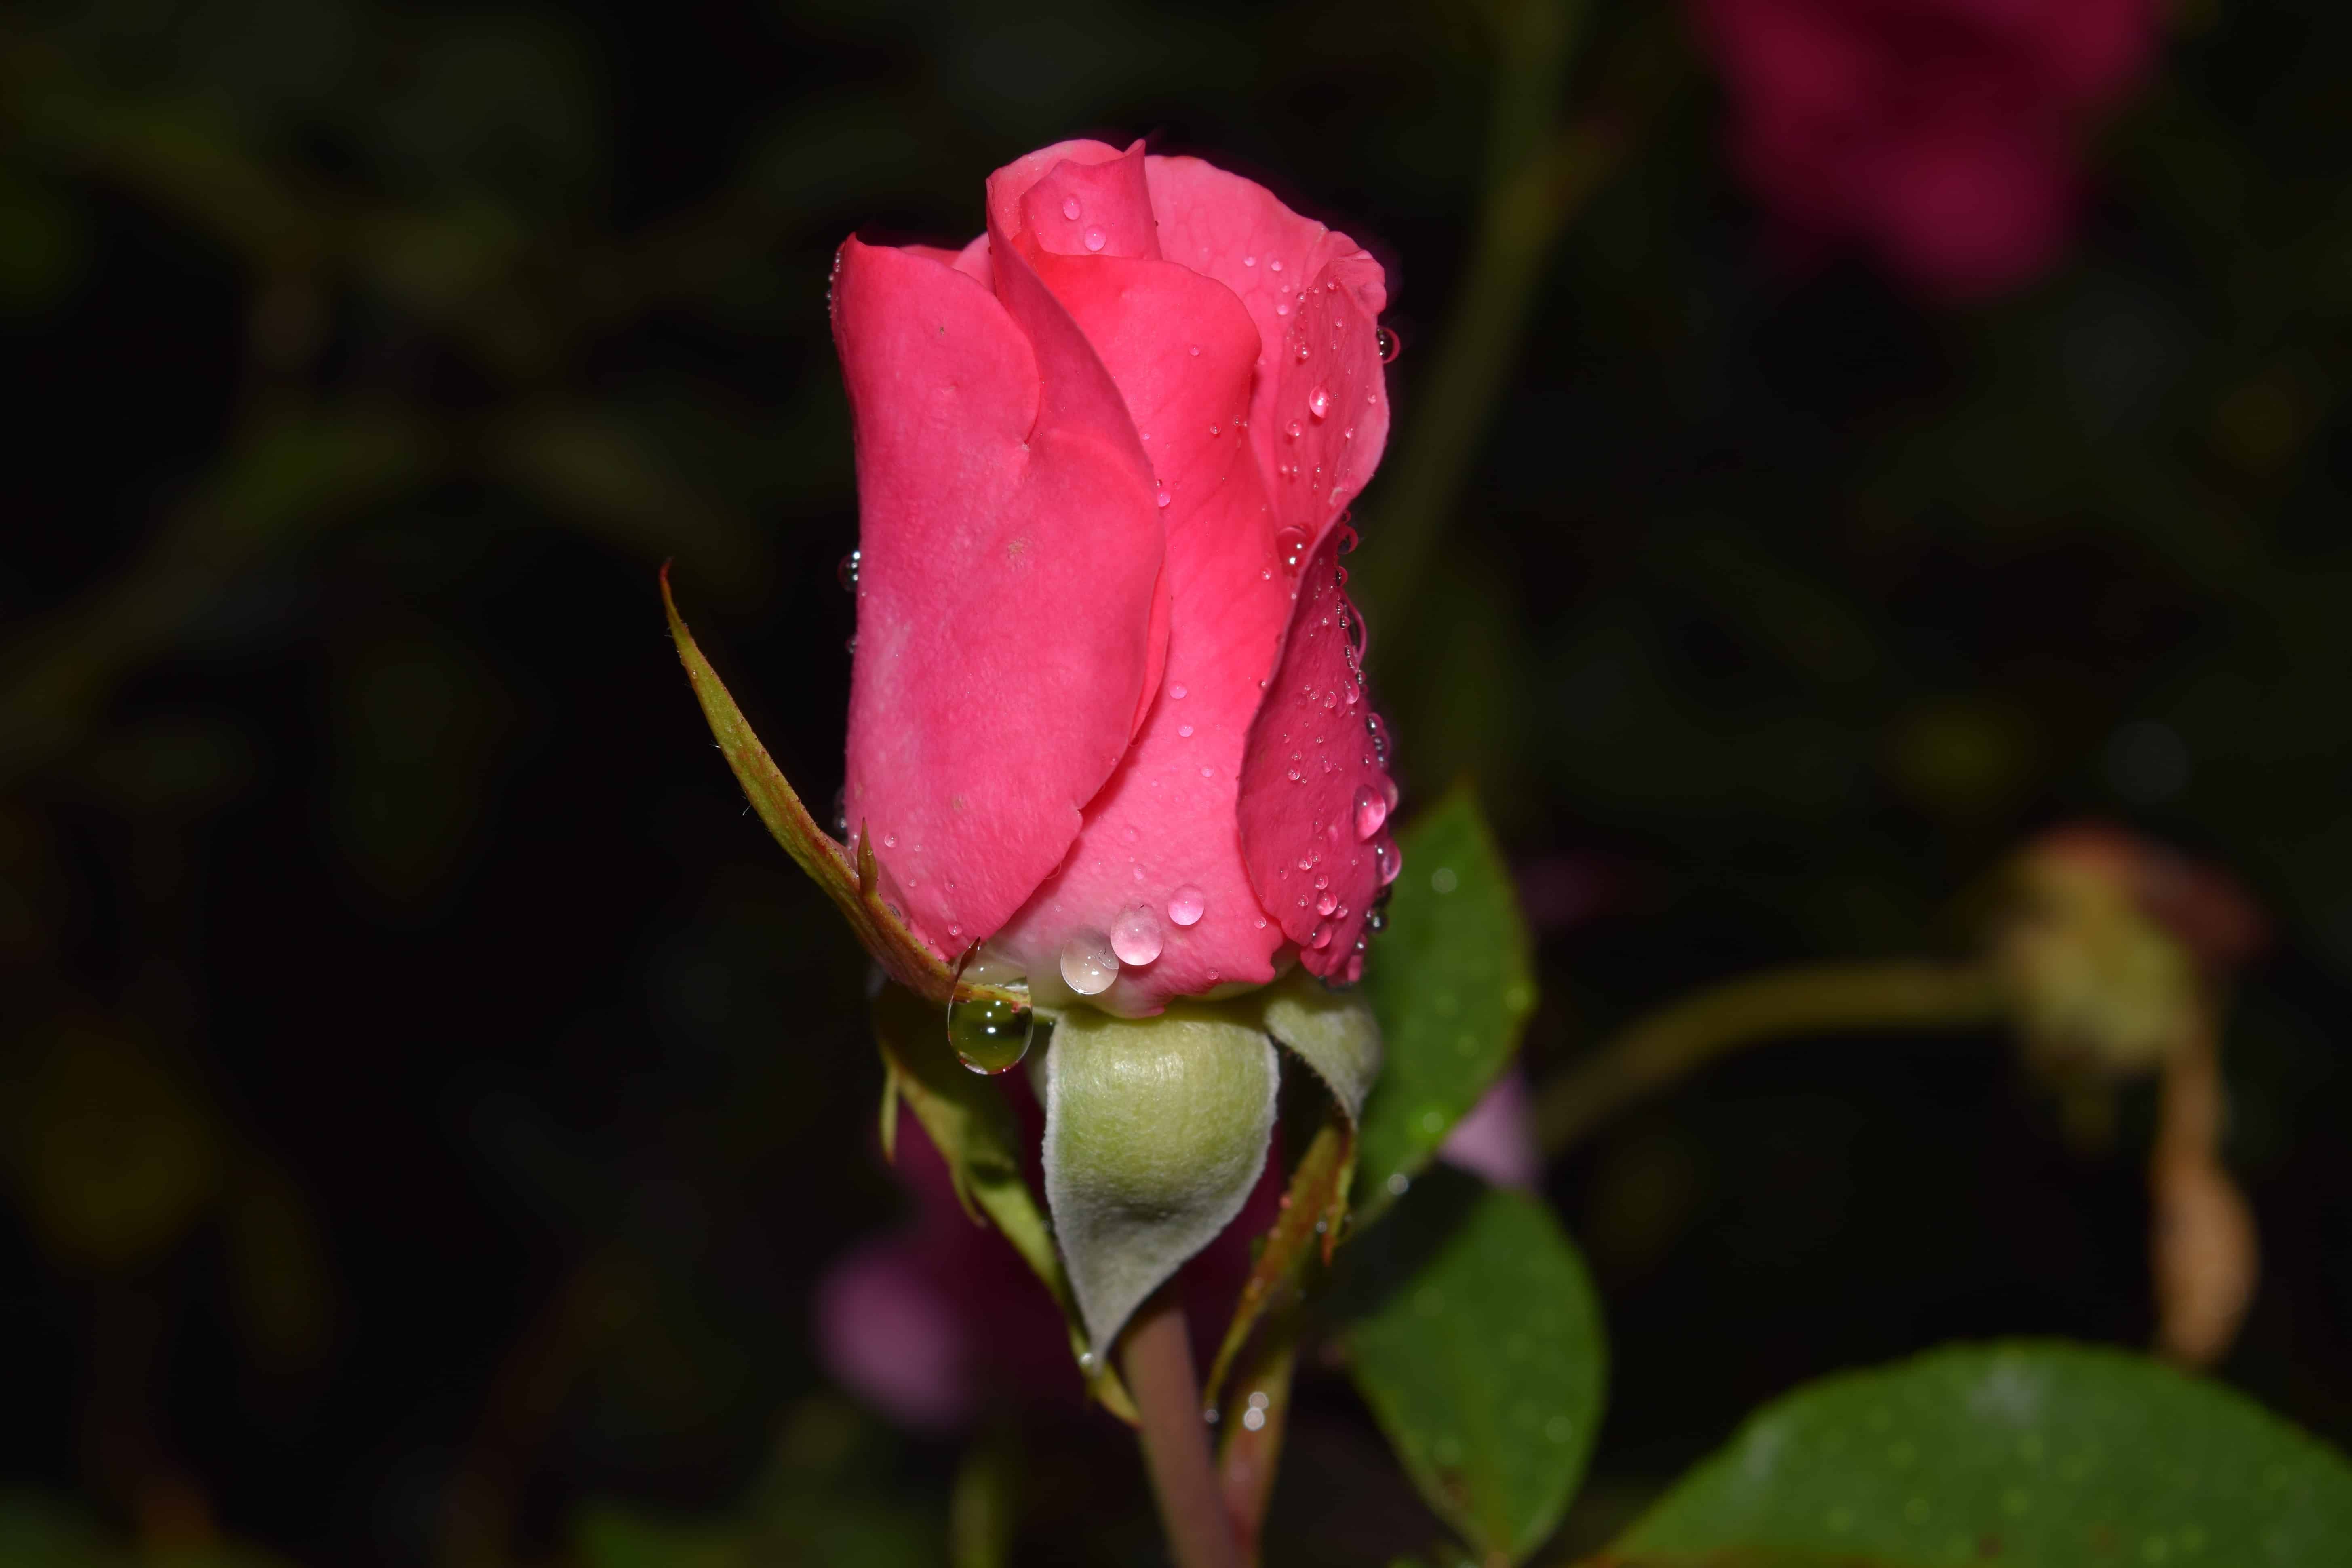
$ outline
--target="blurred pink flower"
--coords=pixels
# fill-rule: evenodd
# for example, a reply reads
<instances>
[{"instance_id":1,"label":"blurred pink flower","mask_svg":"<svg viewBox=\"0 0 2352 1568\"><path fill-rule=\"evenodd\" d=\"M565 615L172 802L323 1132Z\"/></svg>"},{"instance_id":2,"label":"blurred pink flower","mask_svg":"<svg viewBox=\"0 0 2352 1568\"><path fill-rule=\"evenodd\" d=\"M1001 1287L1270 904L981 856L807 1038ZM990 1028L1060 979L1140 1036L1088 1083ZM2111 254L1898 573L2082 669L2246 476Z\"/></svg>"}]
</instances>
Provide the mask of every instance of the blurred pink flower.
<instances>
[{"instance_id":1,"label":"blurred pink flower","mask_svg":"<svg viewBox=\"0 0 2352 1568\"><path fill-rule=\"evenodd\" d=\"M910 1431L942 1434L969 1427L990 1400L1081 1402L1085 1394L1061 1317L1045 1290L999 1233L969 1218L954 1196L947 1164L910 1114L898 1127L895 1172L916 1203L916 1214L903 1227L856 1246L825 1272L814 1296L811 1328L820 1360L835 1381ZM1250 1267L1250 1243L1270 1227L1278 1211L1283 1173L1277 1148L1239 1216L1179 1274L1201 1366L1213 1355ZM1015 1078L1005 1080L1036 1146L1043 1116Z\"/></svg>"},{"instance_id":2,"label":"blurred pink flower","mask_svg":"<svg viewBox=\"0 0 2352 1568\"><path fill-rule=\"evenodd\" d=\"M1496 1186L1533 1191L1541 1183L1542 1159L1536 1134L1532 1101L1523 1072L1516 1067L1496 1082L1464 1119L1456 1124L1439 1150L1439 1157L1449 1164L1478 1175Z\"/></svg>"},{"instance_id":3,"label":"blurred pink flower","mask_svg":"<svg viewBox=\"0 0 2352 1568\"><path fill-rule=\"evenodd\" d=\"M2142 75L2156 41L2159 13L2155 0L1694 0L1706 42L1718 63L1730 105L1730 160L1797 249L1855 241L1874 250L1894 269L1948 298L1980 297L2022 283L2053 263L2066 245L2076 205L2081 145L2088 124Z\"/></svg>"}]
</instances>

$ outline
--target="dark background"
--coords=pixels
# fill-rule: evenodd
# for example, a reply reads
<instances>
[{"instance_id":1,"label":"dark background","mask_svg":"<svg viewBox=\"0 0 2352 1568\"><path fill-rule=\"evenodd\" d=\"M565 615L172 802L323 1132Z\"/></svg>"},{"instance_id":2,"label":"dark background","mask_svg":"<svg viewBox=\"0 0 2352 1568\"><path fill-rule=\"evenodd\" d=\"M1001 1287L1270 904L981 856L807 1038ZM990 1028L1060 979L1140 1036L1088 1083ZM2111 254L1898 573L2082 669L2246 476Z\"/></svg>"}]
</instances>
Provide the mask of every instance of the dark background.
<instances>
[{"instance_id":1,"label":"dark background","mask_svg":"<svg viewBox=\"0 0 2352 1568\"><path fill-rule=\"evenodd\" d=\"M986 172L1034 145L1084 132L1212 155L1370 243L1391 268L1398 467L1414 446L1498 138L1496 33L1454 5L857 5L398 10L345 0L26 5L0 25L0 318L15 393L0 506L0 1468L15 1519L73 1517L150 1552L234 1536L308 1563L551 1560L609 1504L690 1518L874 1516L934 1552L960 1445L891 1433L826 1383L805 1320L821 1269L904 1206L869 1148L877 1085L852 939L746 813L685 687L658 616L657 563L782 765L813 802L837 784L851 612L834 567L856 536L848 434L824 318L826 268L844 234L959 243L978 228ZM1378 685L1402 737L1408 805L1472 775L1522 871L1544 963L1534 1074L1686 986L1780 960L1957 951L1964 895L2039 827L2096 814L2235 869L2271 914L2273 944L2232 998L2231 1155L2260 1213L2266 1275L2227 1376L2324 1436L2352 1441L2352 1179L2341 1057L2352 968L2352 551L2345 541L2352 352L2352 15L2318 0L2252 0L2171 16L2157 74L2099 137L2075 255L2010 298L1951 308L1845 254L1782 268L1719 160L1720 94L1670 14L1599 4L1556 92L1565 114L1602 104L1620 150L1538 271L1459 487L1440 487L1425 562L1383 580L1381 485L1360 510ZM2145 1091L2127 1094L2115 1148L2076 1148L1992 1033L1788 1044L1750 1055L1608 1131L1549 1182L1606 1289L1615 1351L1610 1422L1569 1539L1590 1542L1769 1395L1811 1375L1969 1334L2146 1341ZM1286 1560L1376 1563L1430 1538L1343 1378L1310 1379L1276 1516ZM1130 1447L1102 1416L1026 1415L1022 1560L1150 1561L1152 1541Z\"/></svg>"}]
</instances>

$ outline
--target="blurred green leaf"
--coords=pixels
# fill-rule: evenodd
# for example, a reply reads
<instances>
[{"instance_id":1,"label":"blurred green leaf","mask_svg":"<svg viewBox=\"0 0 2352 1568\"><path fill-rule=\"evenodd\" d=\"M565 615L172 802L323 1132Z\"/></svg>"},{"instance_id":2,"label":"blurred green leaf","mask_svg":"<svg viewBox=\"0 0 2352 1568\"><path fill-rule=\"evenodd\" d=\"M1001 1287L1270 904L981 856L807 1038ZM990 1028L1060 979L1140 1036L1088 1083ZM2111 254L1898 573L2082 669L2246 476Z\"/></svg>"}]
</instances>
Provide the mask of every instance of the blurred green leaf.
<instances>
[{"instance_id":1,"label":"blurred green leaf","mask_svg":"<svg viewBox=\"0 0 2352 1568\"><path fill-rule=\"evenodd\" d=\"M666 1516L626 1503L590 1502L572 1517L574 1558L586 1568L939 1568L947 1559L948 1522L936 1507L902 1490L894 1443L886 1430L851 1405L818 1394L788 1407L764 1471L729 1512L699 1520Z\"/></svg>"},{"instance_id":2,"label":"blurred green leaf","mask_svg":"<svg viewBox=\"0 0 2352 1568\"><path fill-rule=\"evenodd\" d=\"M1346 1346L1357 1384L1425 1500L1490 1561L1521 1561L1550 1534L1574 1495L1599 1426L1605 1392L1606 1353L1600 1303L1580 1255L1549 1208L1521 1194L1488 1188L1465 1174L1444 1171L1420 1182L1389 1222L1354 1245L1339 1301Z\"/></svg>"},{"instance_id":3,"label":"blurred green leaf","mask_svg":"<svg viewBox=\"0 0 2352 1568\"><path fill-rule=\"evenodd\" d=\"M1377 1215L1432 1158L1454 1124L1471 1109L1507 1066L1536 1000L1529 941L1507 870L1470 789L1459 787L1418 817L1401 837L1404 863L1367 973L1366 987L1384 1034L1385 1064L1365 1106L1356 1185L1361 1218Z\"/></svg>"},{"instance_id":4,"label":"blurred green leaf","mask_svg":"<svg viewBox=\"0 0 2352 1568\"><path fill-rule=\"evenodd\" d=\"M772 1520L754 1522L667 1521L610 1503L585 1509L575 1528L575 1547L585 1568L933 1568L942 1560L935 1528L885 1500L860 1501L806 1495Z\"/></svg>"},{"instance_id":5,"label":"blurred green leaf","mask_svg":"<svg viewBox=\"0 0 2352 1568\"><path fill-rule=\"evenodd\" d=\"M2352 1537L2352 1468L2342 1457L2233 1393L2121 1352L2054 1342L1947 1348L1891 1367L1830 1378L1788 1395L1752 1418L1731 1444L1685 1479L1608 1554L1625 1568L1739 1562L1920 1564L1995 1559L2014 1568L2077 1568L2084 1563L2229 1563L2234 1568L2299 1568L2341 1563Z\"/></svg>"},{"instance_id":6,"label":"blurred green leaf","mask_svg":"<svg viewBox=\"0 0 2352 1568\"><path fill-rule=\"evenodd\" d=\"M0 163L0 310L29 314L50 307L67 291L84 265L89 238L80 212L45 183L34 179L5 163Z\"/></svg>"},{"instance_id":7,"label":"blurred green leaf","mask_svg":"<svg viewBox=\"0 0 2352 1568\"><path fill-rule=\"evenodd\" d=\"M221 1191L225 1133L207 1106L115 1020L94 1016L58 1022L6 1058L11 1089L0 1104L0 1168L45 1248L73 1266L116 1269L150 1262L177 1245Z\"/></svg>"},{"instance_id":8,"label":"blurred green leaf","mask_svg":"<svg viewBox=\"0 0 2352 1568\"><path fill-rule=\"evenodd\" d=\"M466 863L465 851L492 799L502 752L515 741L515 704L503 679L462 641L420 617L403 616L337 664L332 706L333 764L330 779L330 817L344 863L374 892L396 906L415 903L430 896Z\"/></svg>"}]
</instances>

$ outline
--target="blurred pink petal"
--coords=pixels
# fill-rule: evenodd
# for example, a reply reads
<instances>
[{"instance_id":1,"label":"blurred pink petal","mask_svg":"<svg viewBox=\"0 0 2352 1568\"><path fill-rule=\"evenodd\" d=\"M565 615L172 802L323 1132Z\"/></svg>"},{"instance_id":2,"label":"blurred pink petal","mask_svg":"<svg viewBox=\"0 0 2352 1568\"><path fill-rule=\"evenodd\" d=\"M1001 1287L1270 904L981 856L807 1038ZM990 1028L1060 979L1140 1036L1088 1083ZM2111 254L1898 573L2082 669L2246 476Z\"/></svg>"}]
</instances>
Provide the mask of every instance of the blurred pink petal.
<instances>
[{"instance_id":1,"label":"blurred pink petal","mask_svg":"<svg viewBox=\"0 0 2352 1568\"><path fill-rule=\"evenodd\" d=\"M1439 1150L1439 1157L1449 1164L1478 1175L1496 1186L1532 1191L1541 1184L1542 1160L1536 1134L1532 1101L1523 1073L1515 1067L1494 1085L1466 1116L1457 1123Z\"/></svg>"},{"instance_id":2,"label":"blurred pink petal","mask_svg":"<svg viewBox=\"0 0 2352 1568\"><path fill-rule=\"evenodd\" d=\"M1695 0L1703 35L1725 79L1731 162L1780 227L1784 254L1818 253L1830 239L1858 243L1928 290L1956 299L1986 296L2026 282L2058 258L2072 228L2083 147L2093 123L2144 71L2158 37L2158 7L2147 0Z\"/></svg>"},{"instance_id":3,"label":"blurred pink petal","mask_svg":"<svg viewBox=\"0 0 2352 1568\"><path fill-rule=\"evenodd\" d=\"M971 1325L931 1276L916 1236L898 1234L864 1244L829 1270L818 1285L814 1311L814 1334L821 1358L835 1379L903 1427L937 1434L966 1426L978 1403Z\"/></svg>"}]
</instances>

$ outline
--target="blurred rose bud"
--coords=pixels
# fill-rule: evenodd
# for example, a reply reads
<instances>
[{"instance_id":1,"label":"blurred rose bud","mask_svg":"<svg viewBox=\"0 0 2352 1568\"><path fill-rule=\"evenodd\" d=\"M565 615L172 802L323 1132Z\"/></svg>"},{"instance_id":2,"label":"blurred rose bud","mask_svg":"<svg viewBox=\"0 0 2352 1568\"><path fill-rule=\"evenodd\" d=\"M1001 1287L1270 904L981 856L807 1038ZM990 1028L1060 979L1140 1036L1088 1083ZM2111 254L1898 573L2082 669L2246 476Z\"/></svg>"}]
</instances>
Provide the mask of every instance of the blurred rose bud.
<instances>
[{"instance_id":1,"label":"blurred rose bud","mask_svg":"<svg viewBox=\"0 0 2352 1568\"><path fill-rule=\"evenodd\" d=\"M2027 1056L2047 1075L2061 1079L2120 1079L2152 1073L2210 1023L2210 986L2253 953L2262 941L2262 919L2249 897L2227 876L2110 827L2085 824L2053 831L2027 848L2011 867L1990 938L1993 957L2011 990Z\"/></svg>"},{"instance_id":2,"label":"blurred rose bud","mask_svg":"<svg viewBox=\"0 0 2352 1568\"><path fill-rule=\"evenodd\" d=\"M986 232L960 251L845 242L837 259L832 313L854 420L861 516L844 830L864 837L908 925L944 959L987 942L985 973L1025 976L1038 1003L1154 1016L1171 999L1266 984L1292 962L1337 981L1359 974L1366 916L1400 861L1384 823L1396 796L1359 666L1364 631L1343 590L1347 505L1371 475L1387 435L1381 267L1350 238L1291 211L1261 186L1196 160L1074 141L1028 154L989 179Z\"/></svg>"},{"instance_id":3,"label":"blurred rose bud","mask_svg":"<svg viewBox=\"0 0 2352 1568\"><path fill-rule=\"evenodd\" d=\"M1730 111L1729 142L1736 169L1795 245L1859 243L1923 287L1958 298L1992 293L2030 279L2061 254L2073 224L2083 142L2095 121L2142 75L2156 42L2161 10L2152 0L1694 0L1706 43L1721 70Z\"/></svg>"}]
</instances>

